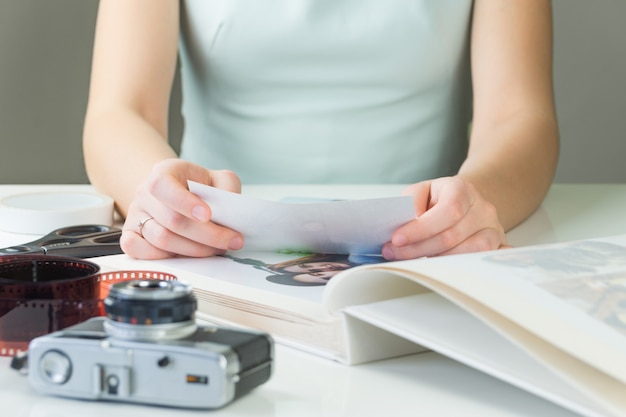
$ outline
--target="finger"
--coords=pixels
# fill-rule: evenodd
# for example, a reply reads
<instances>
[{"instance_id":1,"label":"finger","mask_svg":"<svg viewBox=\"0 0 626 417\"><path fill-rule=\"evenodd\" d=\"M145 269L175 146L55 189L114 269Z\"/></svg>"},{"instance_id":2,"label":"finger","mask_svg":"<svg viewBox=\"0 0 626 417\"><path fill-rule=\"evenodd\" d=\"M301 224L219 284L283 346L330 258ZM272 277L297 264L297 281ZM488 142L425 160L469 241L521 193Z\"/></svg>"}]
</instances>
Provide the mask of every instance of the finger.
<instances>
[{"instance_id":1,"label":"finger","mask_svg":"<svg viewBox=\"0 0 626 417\"><path fill-rule=\"evenodd\" d=\"M241 182L238 176L234 172L227 170L211 170L210 173L210 183L213 187L236 193L241 193Z\"/></svg>"},{"instance_id":2,"label":"finger","mask_svg":"<svg viewBox=\"0 0 626 417\"><path fill-rule=\"evenodd\" d=\"M147 202L146 207L150 207L152 220L144 223L140 235L152 245L162 250L188 256L208 256L219 252L222 253L227 250L239 250L243 245L243 237L240 233L226 227L210 222L198 222L183 215L158 202L154 197L150 195L146 197ZM146 218L144 212L132 210L123 227L139 232L137 225L139 221Z\"/></svg>"},{"instance_id":3,"label":"finger","mask_svg":"<svg viewBox=\"0 0 626 417\"><path fill-rule=\"evenodd\" d=\"M215 247L219 245L211 244L206 244L202 242L188 238L174 232L155 221L152 221L145 224L142 234L143 239L152 246L161 250L167 252L190 257L206 257L225 253L227 248ZM219 226L212 225L214 228Z\"/></svg>"},{"instance_id":4,"label":"finger","mask_svg":"<svg viewBox=\"0 0 626 417\"><path fill-rule=\"evenodd\" d=\"M124 253L134 258L141 259L160 259L173 256L174 254L159 248L155 247L145 240L142 233L149 223L157 221L153 217L148 215L136 208L137 203L133 202L129 209L129 213L122 227L122 233L120 237L120 246ZM141 220L138 213L143 213Z\"/></svg>"},{"instance_id":5,"label":"finger","mask_svg":"<svg viewBox=\"0 0 626 417\"><path fill-rule=\"evenodd\" d=\"M136 258L147 259L158 259L180 255L192 257L203 257L223 254L225 250L213 247L188 239L169 230L158 223L156 219L150 218L151 221L145 221L141 230L136 229L128 219L122 233L123 239L120 243L124 252Z\"/></svg>"},{"instance_id":6,"label":"finger","mask_svg":"<svg viewBox=\"0 0 626 417\"><path fill-rule=\"evenodd\" d=\"M181 183L177 178L170 176L164 176L150 185L150 193L154 199L168 208L187 217L201 222L205 222L209 221L211 214L209 205L196 195L190 192L185 184Z\"/></svg>"},{"instance_id":7,"label":"finger","mask_svg":"<svg viewBox=\"0 0 626 417\"><path fill-rule=\"evenodd\" d=\"M417 183L413 184L407 187L403 190L402 195L413 196L415 214L418 217L428 210L430 202L430 188L432 181L424 181Z\"/></svg>"},{"instance_id":8,"label":"finger","mask_svg":"<svg viewBox=\"0 0 626 417\"><path fill-rule=\"evenodd\" d=\"M415 258L438 256L498 249L501 248L509 247L505 235L501 230L494 228L484 228L464 239L457 239L458 244L452 245L442 244L442 241L455 241L455 238L445 237L438 235L430 239L416 243L399 247L393 245L388 242L383 248L383 256L388 260L417 259Z\"/></svg>"},{"instance_id":9,"label":"finger","mask_svg":"<svg viewBox=\"0 0 626 417\"><path fill-rule=\"evenodd\" d=\"M430 196L429 208L415 220L405 224L394 231L391 238L391 242L396 246L401 246L426 240L443 233L465 220L464 218L471 212L473 199L453 184L444 191L439 190ZM448 244L448 248L459 243L459 240L452 239ZM448 232L449 236L454 233ZM447 249L442 246L441 250Z\"/></svg>"},{"instance_id":10,"label":"finger","mask_svg":"<svg viewBox=\"0 0 626 417\"><path fill-rule=\"evenodd\" d=\"M386 243L383 247L382 252L383 257L388 260L417 259L415 258L435 256L450 249L460 242L456 241L455 245L447 246L441 242L441 234L418 241L398 246L391 242Z\"/></svg>"},{"instance_id":11,"label":"finger","mask_svg":"<svg viewBox=\"0 0 626 417\"><path fill-rule=\"evenodd\" d=\"M464 217L468 216L468 212L471 208L460 207L462 208L450 206L459 203L455 201L449 204L441 203L434 206L418 218L403 225L394 231L391 237L391 243L395 246L400 247L423 242L422 246L431 245L436 245L432 250L441 251L448 249L456 245L468 235L474 231L464 231L465 225L475 228L484 224L476 225Z\"/></svg>"},{"instance_id":12,"label":"finger","mask_svg":"<svg viewBox=\"0 0 626 417\"><path fill-rule=\"evenodd\" d=\"M426 234L420 235L425 229L432 229L430 224L423 224L424 218L412 222L403 226L395 232L391 242L386 245L386 252L383 253L387 259L410 259L425 256L434 256L448 251L457 246L472 235L478 230L488 227L488 225L479 223L482 219L473 220L471 214L465 219L461 219L446 229L440 231L434 230ZM400 239L395 238L399 235L401 237L407 236L406 238Z\"/></svg>"},{"instance_id":13,"label":"finger","mask_svg":"<svg viewBox=\"0 0 626 417\"><path fill-rule=\"evenodd\" d=\"M144 236L153 244L159 247L171 250L177 246L174 245L183 243L178 238L183 238L201 245L222 250L240 250L243 246L243 236L238 232L227 227L211 222L198 222L188 218L179 213L168 210L165 214L160 214L161 208L157 208L154 216L160 228L156 228L150 224L152 233L147 236L144 230ZM156 229L162 233L157 233ZM165 230L160 231L161 227Z\"/></svg>"},{"instance_id":14,"label":"finger","mask_svg":"<svg viewBox=\"0 0 626 417\"><path fill-rule=\"evenodd\" d=\"M174 256L174 254L160 249L152 245L137 233L131 230L123 230L120 239L120 245L123 252L132 257L138 259L162 259Z\"/></svg>"},{"instance_id":15,"label":"finger","mask_svg":"<svg viewBox=\"0 0 626 417\"><path fill-rule=\"evenodd\" d=\"M431 187L432 181L423 181L418 183L412 184L403 190L402 195L407 195L413 197L414 210L416 218L422 216L429 208L431 204ZM411 221L397 229L393 232L391 239L394 245L401 246L410 243L413 239L421 240L430 236L434 235L436 231L429 232L428 229L423 228L418 224L422 222ZM420 237L420 231L423 232Z\"/></svg>"},{"instance_id":16,"label":"finger","mask_svg":"<svg viewBox=\"0 0 626 417\"><path fill-rule=\"evenodd\" d=\"M227 170L211 170L207 169L202 166L187 162L178 161L179 164L182 164L183 169L174 171L179 175L178 182L185 184L189 180L197 182L232 192L241 193L241 183L239 178L233 171Z\"/></svg>"},{"instance_id":17,"label":"finger","mask_svg":"<svg viewBox=\"0 0 626 417\"><path fill-rule=\"evenodd\" d=\"M208 170L202 167L192 164L185 164L181 174L174 176L167 175L156 178L150 187L152 193L156 199L173 210L201 222L206 222L210 220L211 213L210 206L198 196L190 192L187 187L187 180L195 181L228 191L240 193L241 189L241 183L238 176L234 172L227 170Z\"/></svg>"}]
</instances>

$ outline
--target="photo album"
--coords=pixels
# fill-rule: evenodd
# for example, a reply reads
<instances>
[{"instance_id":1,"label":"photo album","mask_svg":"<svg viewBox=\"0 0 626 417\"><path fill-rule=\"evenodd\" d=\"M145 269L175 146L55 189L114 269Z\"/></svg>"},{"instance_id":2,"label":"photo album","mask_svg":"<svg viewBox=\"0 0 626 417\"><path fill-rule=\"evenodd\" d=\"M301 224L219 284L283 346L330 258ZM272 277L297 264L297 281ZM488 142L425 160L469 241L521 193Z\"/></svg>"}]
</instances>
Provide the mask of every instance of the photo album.
<instances>
[{"instance_id":1,"label":"photo album","mask_svg":"<svg viewBox=\"0 0 626 417\"><path fill-rule=\"evenodd\" d=\"M198 185L193 190L211 205L216 222L243 232L246 249L210 258L176 258L143 262L124 255L105 256L96 260L105 269L148 269L166 272L191 285L198 300L197 318L219 325L240 326L270 333L276 342L349 365L433 350L585 416L620 416L626 407L626 235L466 254L387 262L379 255L381 246L395 228L414 217L411 198L294 203L264 201ZM267 241L247 232L255 223L270 236L274 227L280 239ZM364 230L362 218L375 218L383 209L389 222ZM344 211L353 213L334 225L332 211Z\"/></svg>"}]
</instances>

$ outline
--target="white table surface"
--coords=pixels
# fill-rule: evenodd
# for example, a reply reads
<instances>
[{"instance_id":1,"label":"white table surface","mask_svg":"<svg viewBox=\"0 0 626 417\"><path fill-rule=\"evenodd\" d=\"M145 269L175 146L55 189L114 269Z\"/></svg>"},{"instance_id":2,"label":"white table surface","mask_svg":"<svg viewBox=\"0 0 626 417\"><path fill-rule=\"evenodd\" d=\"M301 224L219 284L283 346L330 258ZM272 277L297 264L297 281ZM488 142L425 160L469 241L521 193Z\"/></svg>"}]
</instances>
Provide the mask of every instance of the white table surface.
<instances>
[{"instance_id":1,"label":"white table surface","mask_svg":"<svg viewBox=\"0 0 626 417\"><path fill-rule=\"evenodd\" d=\"M246 396L220 410L193 411L129 404L83 401L46 396L33 391L24 376L9 368L9 358L0 357L0 416L15 417L162 417L209 415L217 417L234 416L320 417L327 416L397 416L570 417L574 414L507 384L431 352L349 367L278 345L275 354L275 368L271 379ZM626 233L626 184L554 184L541 208L532 217L509 233L510 243L516 246L604 236ZM396 195L402 186L248 186L243 191L248 195L276 200L285 196L303 196L337 198L360 198ZM89 189L88 186L23 186L0 185L0 197L13 193L40 190L66 190ZM13 234L0 231L0 248L34 240L33 236Z\"/></svg>"}]
</instances>

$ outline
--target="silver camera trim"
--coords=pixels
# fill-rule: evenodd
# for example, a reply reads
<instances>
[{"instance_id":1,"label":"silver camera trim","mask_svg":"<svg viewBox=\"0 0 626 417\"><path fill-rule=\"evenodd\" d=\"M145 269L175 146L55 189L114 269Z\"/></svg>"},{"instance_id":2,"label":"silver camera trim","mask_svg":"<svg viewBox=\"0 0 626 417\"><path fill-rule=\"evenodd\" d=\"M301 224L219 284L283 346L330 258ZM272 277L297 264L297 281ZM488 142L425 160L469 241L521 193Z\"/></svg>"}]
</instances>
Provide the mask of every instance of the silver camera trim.
<instances>
[{"instance_id":1,"label":"silver camera trim","mask_svg":"<svg viewBox=\"0 0 626 417\"><path fill-rule=\"evenodd\" d=\"M194 333L197 329L197 324L193 321L174 323L169 323L153 325L140 325L118 322L107 320L103 324L106 333L115 338L126 340L149 341L154 342L165 341L169 341L186 338Z\"/></svg>"}]
</instances>

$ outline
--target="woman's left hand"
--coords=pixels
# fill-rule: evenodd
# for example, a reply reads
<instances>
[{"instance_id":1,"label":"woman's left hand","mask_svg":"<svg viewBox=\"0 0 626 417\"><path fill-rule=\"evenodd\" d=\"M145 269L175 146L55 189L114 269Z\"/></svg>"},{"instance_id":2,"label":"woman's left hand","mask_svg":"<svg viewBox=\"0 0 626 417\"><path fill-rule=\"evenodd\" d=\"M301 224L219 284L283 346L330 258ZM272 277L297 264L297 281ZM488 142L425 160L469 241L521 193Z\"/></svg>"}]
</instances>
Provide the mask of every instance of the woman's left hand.
<instances>
[{"instance_id":1,"label":"woman's left hand","mask_svg":"<svg viewBox=\"0 0 626 417\"><path fill-rule=\"evenodd\" d=\"M490 250L508 246L504 228L500 222L495 206L484 198L472 184L459 177L446 177L420 182L407 187L403 194L413 196L415 208L416 218L395 230L389 242L383 246L383 256L388 260L411 259L421 257Z\"/></svg>"}]
</instances>

